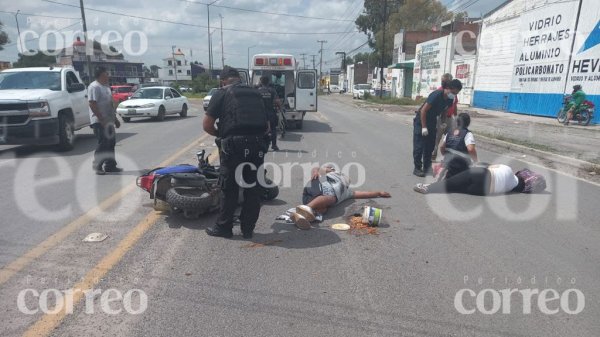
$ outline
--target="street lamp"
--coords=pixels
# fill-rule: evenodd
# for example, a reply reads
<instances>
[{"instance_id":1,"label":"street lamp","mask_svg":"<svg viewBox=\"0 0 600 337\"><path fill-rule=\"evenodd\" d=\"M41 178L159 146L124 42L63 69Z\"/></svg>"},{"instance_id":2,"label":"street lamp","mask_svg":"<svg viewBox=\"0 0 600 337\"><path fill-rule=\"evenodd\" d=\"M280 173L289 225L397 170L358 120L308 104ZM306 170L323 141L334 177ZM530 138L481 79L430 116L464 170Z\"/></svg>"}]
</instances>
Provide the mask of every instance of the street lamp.
<instances>
[{"instance_id":1,"label":"street lamp","mask_svg":"<svg viewBox=\"0 0 600 337\"><path fill-rule=\"evenodd\" d=\"M22 54L24 51L21 38L19 24L18 19L18 15L20 11L21 10L17 10L17 13L16 11L15 15L16 24L18 35L19 44L20 48Z\"/></svg>"},{"instance_id":2,"label":"street lamp","mask_svg":"<svg viewBox=\"0 0 600 337\"><path fill-rule=\"evenodd\" d=\"M256 45L255 45L248 47L247 61L248 63L248 72L250 69L250 49L258 46Z\"/></svg>"}]
</instances>

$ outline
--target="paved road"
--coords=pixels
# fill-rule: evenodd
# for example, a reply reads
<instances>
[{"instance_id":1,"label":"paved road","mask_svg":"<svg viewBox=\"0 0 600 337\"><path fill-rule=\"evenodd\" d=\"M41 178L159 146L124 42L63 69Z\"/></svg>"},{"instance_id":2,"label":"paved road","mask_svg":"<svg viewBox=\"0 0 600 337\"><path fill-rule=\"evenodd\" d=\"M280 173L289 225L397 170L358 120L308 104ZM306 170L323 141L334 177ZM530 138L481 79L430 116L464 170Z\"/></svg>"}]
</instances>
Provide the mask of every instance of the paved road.
<instances>
[{"instance_id":1,"label":"paved road","mask_svg":"<svg viewBox=\"0 0 600 337\"><path fill-rule=\"evenodd\" d=\"M270 153L266 160L282 168L298 164L331 162L349 168L354 182L360 179L358 172L364 168L365 180L362 189L389 190L394 198L345 202L327 215L325 221L307 232L273 219L300 201L302 169L295 165L288 186L282 186L279 198L264 206L253 241L208 238L202 229L214 222L214 215L191 221L175 215L156 215L137 189L124 198L138 202L132 208L111 206L106 213L82 223L38 258L19 265L19 271L3 282L6 266L70 220L44 222L27 220L23 212L3 206L4 214L9 214L8 239L3 235L2 254L5 267L0 273L0 303L4 314L2 336L17 336L27 330L34 335L77 336L403 336L600 336L598 297L600 291L598 210L599 186L547 170L548 194L481 198L469 196L425 196L412 192L412 186L421 180L411 175L412 129L396 116L365 111L332 97L321 98L318 113L309 115L302 131L289 133L279 146L287 152ZM200 118L191 118L160 123L135 123L131 136L120 142L119 152L134 158L134 170L155 165L200 136ZM24 315L17 307L17 296L22 289L69 289L76 284L106 291L88 300L90 314L79 304L73 314L62 316ZM354 235L329 229L367 204L384 208L386 222L377 235ZM101 299L110 287L122 293L139 288L147 295L148 307L142 314L107 314ZM460 314L454 303L456 292L466 288L481 296L480 309L472 314ZM90 175L90 181L100 181L101 197L107 197L133 180L133 173L121 181L115 176L96 178ZM546 290L549 310L560 309L556 314L544 314L535 295L531 298L531 313L525 313L527 291ZM507 163L517 169L531 164L480 149L482 161ZM72 200L65 188L58 188L38 194L61 205ZM110 238L99 244L85 244L80 241L88 232L107 232ZM565 311L578 311L577 291L586 298L582 312L571 315ZM192 161L196 147L185 150L177 161ZM563 309L558 299L551 300L554 293L572 295ZM504 298L489 289L508 289L522 290ZM476 308L476 299L467 293L463 296L466 309ZM24 302L31 310L39 307L38 300L29 294ZM90 155L89 150L68 163L78 166ZM14 171L5 171L7 186L13 185ZM38 156L37 152L14 159L17 163ZM109 309L124 308L119 299ZM159 139L157 131L171 136ZM44 155L48 163L55 155ZM481 313L498 309L496 314Z\"/></svg>"},{"instance_id":2,"label":"paved road","mask_svg":"<svg viewBox=\"0 0 600 337\"><path fill-rule=\"evenodd\" d=\"M569 157L596 163L600 162L600 154L598 150L598 144L600 144L600 134L598 125L579 126L575 124L566 127L558 123L555 118L549 118L511 113L461 106L458 112L468 112L472 118L471 131L490 137L528 146ZM356 105L380 114L399 114L407 120L412 118L415 107L411 106L386 105L374 104L363 101L352 101ZM350 101L346 95L335 95L331 98L340 101Z\"/></svg>"}]
</instances>

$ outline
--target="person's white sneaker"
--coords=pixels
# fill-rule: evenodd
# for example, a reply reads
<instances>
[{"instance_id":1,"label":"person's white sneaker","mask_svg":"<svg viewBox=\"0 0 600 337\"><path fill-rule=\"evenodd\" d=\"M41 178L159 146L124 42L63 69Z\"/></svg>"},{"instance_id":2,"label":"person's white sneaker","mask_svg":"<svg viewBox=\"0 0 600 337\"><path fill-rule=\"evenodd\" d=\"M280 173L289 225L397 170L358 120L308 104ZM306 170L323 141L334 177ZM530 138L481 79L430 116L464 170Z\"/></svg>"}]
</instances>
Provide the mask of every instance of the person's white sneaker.
<instances>
[{"instance_id":1,"label":"person's white sneaker","mask_svg":"<svg viewBox=\"0 0 600 337\"><path fill-rule=\"evenodd\" d=\"M301 205L296 207L296 213L300 214L310 222L316 221L315 220L315 215L311 207L305 205Z\"/></svg>"},{"instance_id":2,"label":"person's white sneaker","mask_svg":"<svg viewBox=\"0 0 600 337\"><path fill-rule=\"evenodd\" d=\"M414 186L413 190L419 193L426 194L428 193L428 188L429 184L419 183Z\"/></svg>"}]
</instances>

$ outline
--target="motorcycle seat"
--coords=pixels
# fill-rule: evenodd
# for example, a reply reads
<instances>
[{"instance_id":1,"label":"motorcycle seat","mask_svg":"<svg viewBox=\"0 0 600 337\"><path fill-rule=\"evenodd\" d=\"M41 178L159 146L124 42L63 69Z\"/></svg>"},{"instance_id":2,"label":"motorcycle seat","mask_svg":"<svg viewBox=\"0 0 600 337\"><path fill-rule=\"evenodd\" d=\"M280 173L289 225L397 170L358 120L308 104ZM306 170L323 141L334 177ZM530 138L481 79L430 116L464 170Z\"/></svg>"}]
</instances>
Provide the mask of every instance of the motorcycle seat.
<instances>
[{"instance_id":1,"label":"motorcycle seat","mask_svg":"<svg viewBox=\"0 0 600 337\"><path fill-rule=\"evenodd\" d=\"M207 180L205 176L201 174L197 173L175 173L171 175L171 183L173 187L186 187L203 188L207 188Z\"/></svg>"}]
</instances>

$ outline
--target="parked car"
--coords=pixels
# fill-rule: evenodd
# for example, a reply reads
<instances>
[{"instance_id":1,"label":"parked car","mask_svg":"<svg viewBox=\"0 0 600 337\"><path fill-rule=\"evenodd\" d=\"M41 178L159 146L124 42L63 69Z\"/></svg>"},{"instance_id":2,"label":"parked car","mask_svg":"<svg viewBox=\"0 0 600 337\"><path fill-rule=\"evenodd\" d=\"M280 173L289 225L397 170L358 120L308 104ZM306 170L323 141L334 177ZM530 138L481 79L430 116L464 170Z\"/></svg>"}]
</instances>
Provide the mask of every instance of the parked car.
<instances>
[{"instance_id":1,"label":"parked car","mask_svg":"<svg viewBox=\"0 0 600 337\"><path fill-rule=\"evenodd\" d=\"M133 86L129 85L113 85L115 86L111 86L111 88L113 99L117 104L130 98L133 94L134 93Z\"/></svg>"},{"instance_id":2,"label":"parked car","mask_svg":"<svg viewBox=\"0 0 600 337\"><path fill-rule=\"evenodd\" d=\"M169 87L146 87L138 90L134 93L130 99L119 104L117 108L117 114L120 115L124 122L129 122L131 118L140 117L151 117L162 122L167 115L179 114L182 118L188 115L187 114L189 104L187 98L174 89Z\"/></svg>"},{"instance_id":3,"label":"parked car","mask_svg":"<svg viewBox=\"0 0 600 337\"><path fill-rule=\"evenodd\" d=\"M185 86L181 86L179 89L182 93L185 92L192 92L192 88Z\"/></svg>"},{"instance_id":4,"label":"parked car","mask_svg":"<svg viewBox=\"0 0 600 337\"><path fill-rule=\"evenodd\" d=\"M203 99L203 106L205 111L207 111L208 106L211 98L214 93L219 89L217 88L212 88Z\"/></svg>"},{"instance_id":5,"label":"parked car","mask_svg":"<svg viewBox=\"0 0 600 337\"><path fill-rule=\"evenodd\" d=\"M353 86L353 99L360 99L364 98L366 92L373 96L375 95L375 91L372 89L370 84L358 84Z\"/></svg>"},{"instance_id":6,"label":"parked car","mask_svg":"<svg viewBox=\"0 0 600 337\"><path fill-rule=\"evenodd\" d=\"M61 150L70 150L74 148L75 131L90 125L86 87L83 83L74 69L70 67L34 67L30 68L17 68L0 71L0 131L0 144L32 144L39 145L58 144Z\"/></svg>"}]
</instances>

